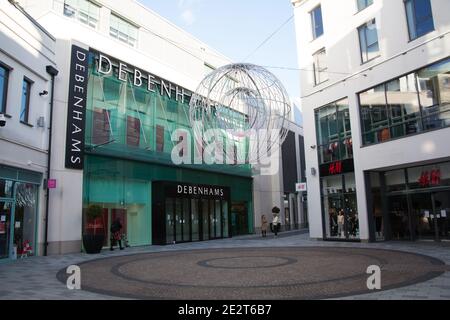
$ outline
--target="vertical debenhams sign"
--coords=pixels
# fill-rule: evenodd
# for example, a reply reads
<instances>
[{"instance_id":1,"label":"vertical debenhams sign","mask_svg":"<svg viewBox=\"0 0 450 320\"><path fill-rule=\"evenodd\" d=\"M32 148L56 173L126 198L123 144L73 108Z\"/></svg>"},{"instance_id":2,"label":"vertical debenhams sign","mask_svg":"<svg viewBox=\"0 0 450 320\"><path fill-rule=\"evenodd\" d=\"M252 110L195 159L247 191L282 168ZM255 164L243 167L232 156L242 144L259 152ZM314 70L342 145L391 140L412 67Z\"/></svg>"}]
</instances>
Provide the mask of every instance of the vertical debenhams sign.
<instances>
[{"instance_id":1,"label":"vertical debenhams sign","mask_svg":"<svg viewBox=\"0 0 450 320\"><path fill-rule=\"evenodd\" d=\"M71 169L82 170L84 166L84 141L86 117L86 106L88 82L88 61L89 51L74 45L72 47L70 76L69 86L68 107L66 143L65 167Z\"/></svg>"}]
</instances>

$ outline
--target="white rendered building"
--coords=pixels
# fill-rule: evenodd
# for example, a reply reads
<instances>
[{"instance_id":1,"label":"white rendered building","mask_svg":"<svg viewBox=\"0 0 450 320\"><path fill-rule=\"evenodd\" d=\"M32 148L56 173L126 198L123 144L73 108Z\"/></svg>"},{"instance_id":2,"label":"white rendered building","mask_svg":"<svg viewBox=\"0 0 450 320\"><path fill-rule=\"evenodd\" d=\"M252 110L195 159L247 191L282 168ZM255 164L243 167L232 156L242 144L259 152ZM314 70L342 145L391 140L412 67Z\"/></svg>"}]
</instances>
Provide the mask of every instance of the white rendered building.
<instances>
[{"instance_id":1,"label":"white rendered building","mask_svg":"<svg viewBox=\"0 0 450 320\"><path fill-rule=\"evenodd\" d=\"M450 3L446 0L294 0L294 7L301 74L302 103L303 107L311 237L318 239L333 239L371 241L395 239L449 239L450 189L450 149L448 142L450 135Z\"/></svg>"},{"instance_id":2,"label":"white rendered building","mask_svg":"<svg viewBox=\"0 0 450 320\"><path fill-rule=\"evenodd\" d=\"M52 78L57 72L55 58L55 39L41 26L24 11L6 0L0 0L0 7L0 260L36 253L36 243L44 243L45 224L46 192L43 181L47 178L49 129L51 124L50 113L51 108Z\"/></svg>"}]
</instances>

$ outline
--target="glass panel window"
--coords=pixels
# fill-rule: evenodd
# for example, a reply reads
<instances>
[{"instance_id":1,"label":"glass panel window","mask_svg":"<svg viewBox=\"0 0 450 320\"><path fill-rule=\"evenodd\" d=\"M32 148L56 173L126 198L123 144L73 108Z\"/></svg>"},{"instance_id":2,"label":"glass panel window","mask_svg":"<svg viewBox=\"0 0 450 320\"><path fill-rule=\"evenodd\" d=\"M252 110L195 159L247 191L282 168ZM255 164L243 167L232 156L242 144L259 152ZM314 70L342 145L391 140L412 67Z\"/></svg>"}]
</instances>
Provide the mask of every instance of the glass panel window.
<instances>
[{"instance_id":1,"label":"glass panel window","mask_svg":"<svg viewBox=\"0 0 450 320\"><path fill-rule=\"evenodd\" d=\"M326 60L326 50L322 49L313 56L314 63L313 64L314 73L315 79L315 85L317 85L327 80L328 80L328 66Z\"/></svg>"},{"instance_id":2,"label":"glass panel window","mask_svg":"<svg viewBox=\"0 0 450 320\"><path fill-rule=\"evenodd\" d=\"M360 94L360 104L362 121L363 131L363 139L365 144L376 143L391 139L390 138L388 115L386 104L386 97L384 88L384 84Z\"/></svg>"},{"instance_id":3,"label":"glass panel window","mask_svg":"<svg viewBox=\"0 0 450 320\"><path fill-rule=\"evenodd\" d=\"M100 7L92 2L87 0L64 0L64 15L68 17L73 18L91 27L92 28L97 29L100 16Z\"/></svg>"},{"instance_id":4,"label":"glass panel window","mask_svg":"<svg viewBox=\"0 0 450 320\"><path fill-rule=\"evenodd\" d=\"M344 99L337 102L320 108L315 111L316 115L316 124L319 155L321 164L352 158L353 156L352 136L350 122L350 115L348 105L348 99Z\"/></svg>"},{"instance_id":5,"label":"glass panel window","mask_svg":"<svg viewBox=\"0 0 450 320\"><path fill-rule=\"evenodd\" d=\"M432 10L430 0L405 0L406 12L407 16L407 20L409 31L410 40L413 40L426 34L430 32L434 31L434 24Z\"/></svg>"},{"instance_id":6,"label":"glass panel window","mask_svg":"<svg viewBox=\"0 0 450 320\"><path fill-rule=\"evenodd\" d=\"M319 37L324 34L323 23L321 6L319 6L312 10L310 14L311 14L312 27L313 39L315 39Z\"/></svg>"},{"instance_id":7,"label":"glass panel window","mask_svg":"<svg viewBox=\"0 0 450 320\"><path fill-rule=\"evenodd\" d=\"M391 121L391 130L390 134L392 138L399 137L419 132L420 130L420 109L416 87L416 79L414 73L387 83L386 88L387 104Z\"/></svg>"},{"instance_id":8,"label":"glass panel window","mask_svg":"<svg viewBox=\"0 0 450 320\"><path fill-rule=\"evenodd\" d=\"M359 94L364 144L378 143L405 136L429 130L442 128L450 126L450 58L442 61L405 76L380 85Z\"/></svg>"},{"instance_id":9,"label":"glass panel window","mask_svg":"<svg viewBox=\"0 0 450 320\"><path fill-rule=\"evenodd\" d=\"M410 189L419 189L436 187L449 186L450 184L450 163L443 163L434 165L418 167L408 169L408 180Z\"/></svg>"},{"instance_id":10,"label":"glass panel window","mask_svg":"<svg viewBox=\"0 0 450 320\"><path fill-rule=\"evenodd\" d=\"M113 14L112 13L110 21L110 34L112 37L117 39L133 47L137 47L138 32L138 28L132 24L121 18Z\"/></svg>"},{"instance_id":11,"label":"glass panel window","mask_svg":"<svg viewBox=\"0 0 450 320\"><path fill-rule=\"evenodd\" d=\"M29 113L30 99L31 83L29 80L25 79L23 80L22 93L21 107L20 116L20 121L23 122L28 123Z\"/></svg>"},{"instance_id":12,"label":"glass panel window","mask_svg":"<svg viewBox=\"0 0 450 320\"><path fill-rule=\"evenodd\" d=\"M362 61L363 63L369 61L373 59L379 55L379 47L377 29L375 19L374 19L369 22L365 24L358 29L359 36Z\"/></svg>"},{"instance_id":13,"label":"glass panel window","mask_svg":"<svg viewBox=\"0 0 450 320\"><path fill-rule=\"evenodd\" d=\"M360 11L373 4L373 0L357 0L357 5L358 11Z\"/></svg>"},{"instance_id":14,"label":"glass panel window","mask_svg":"<svg viewBox=\"0 0 450 320\"><path fill-rule=\"evenodd\" d=\"M385 177L386 181L387 191L390 192L401 191L406 190L406 185L405 172L402 168L402 170L391 171L386 173Z\"/></svg>"},{"instance_id":15,"label":"glass panel window","mask_svg":"<svg viewBox=\"0 0 450 320\"><path fill-rule=\"evenodd\" d=\"M7 94L8 84L9 70L0 64L0 113L5 113L6 111L6 104Z\"/></svg>"},{"instance_id":16,"label":"glass panel window","mask_svg":"<svg viewBox=\"0 0 450 320\"><path fill-rule=\"evenodd\" d=\"M423 109L424 122L425 130L440 128L450 126L450 58L420 70L417 72L420 101Z\"/></svg>"},{"instance_id":17,"label":"glass panel window","mask_svg":"<svg viewBox=\"0 0 450 320\"><path fill-rule=\"evenodd\" d=\"M17 254L20 256L30 256L35 254L35 242L37 203L37 199L38 189L35 185L23 183L18 183L16 193L15 219L14 228L14 244L17 248Z\"/></svg>"},{"instance_id":18,"label":"glass panel window","mask_svg":"<svg viewBox=\"0 0 450 320\"><path fill-rule=\"evenodd\" d=\"M10 180L0 179L0 198L12 198L13 196L13 181Z\"/></svg>"}]
</instances>

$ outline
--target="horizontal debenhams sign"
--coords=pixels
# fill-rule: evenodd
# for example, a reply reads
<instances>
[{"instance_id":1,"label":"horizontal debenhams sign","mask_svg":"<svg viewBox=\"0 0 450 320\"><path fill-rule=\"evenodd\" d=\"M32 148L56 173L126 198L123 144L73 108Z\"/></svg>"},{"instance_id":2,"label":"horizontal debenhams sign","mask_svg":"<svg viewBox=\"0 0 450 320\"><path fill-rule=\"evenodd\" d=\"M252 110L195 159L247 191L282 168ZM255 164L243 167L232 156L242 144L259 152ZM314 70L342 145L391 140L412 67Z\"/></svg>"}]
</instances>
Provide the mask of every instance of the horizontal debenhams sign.
<instances>
[{"instance_id":1,"label":"horizontal debenhams sign","mask_svg":"<svg viewBox=\"0 0 450 320\"><path fill-rule=\"evenodd\" d=\"M230 193L228 187L217 186L205 185L199 185L183 184L180 183L176 184L171 184L166 187L166 191L168 196L174 197L189 198L207 198L224 199L228 198Z\"/></svg>"},{"instance_id":2,"label":"horizontal debenhams sign","mask_svg":"<svg viewBox=\"0 0 450 320\"><path fill-rule=\"evenodd\" d=\"M183 103L192 96L192 92L171 82L164 79L123 62L117 60L101 52L91 51L96 54L97 62L97 69L98 73L107 76L116 75L119 81L127 82L131 81L134 86L146 89L147 91L159 94ZM117 68L117 74L113 73L113 68ZM131 80L129 76L131 73Z\"/></svg>"}]
</instances>

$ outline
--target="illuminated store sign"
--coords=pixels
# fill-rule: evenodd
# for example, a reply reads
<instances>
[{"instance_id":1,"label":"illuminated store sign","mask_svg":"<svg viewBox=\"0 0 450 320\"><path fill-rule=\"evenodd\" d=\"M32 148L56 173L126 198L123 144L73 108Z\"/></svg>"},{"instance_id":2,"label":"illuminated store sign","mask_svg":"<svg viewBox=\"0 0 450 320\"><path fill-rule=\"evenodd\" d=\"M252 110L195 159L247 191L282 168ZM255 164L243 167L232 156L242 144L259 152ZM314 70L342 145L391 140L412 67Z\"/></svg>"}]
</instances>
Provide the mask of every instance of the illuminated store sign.
<instances>
[{"instance_id":1,"label":"illuminated store sign","mask_svg":"<svg viewBox=\"0 0 450 320\"><path fill-rule=\"evenodd\" d=\"M130 81L130 74L131 76L131 80L134 86L147 89L147 91L160 94L162 96L166 96L171 99L184 103L186 99L193 95L190 91L168 81L158 77L148 72L145 72L137 68L120 61L116 61L112 58L102 53L96 53L96 57L98 61L97 68L98 73L107 76L114 74L119 80L125 82ZM118 72L112 72L115 68Z\"/></svg>"},{"instance_id":2,"label":"illuminated store sign","mask_svg":"<svg viewBox=\"0 0 450 320\"><path fill-rule=\"evenodd\" d=\"M320 173L321 177L331 176L354 172L354 160L352 159L346 159L348 160L337 161L327 164L321 165L320 168Z\"/></svg>"},{"instance_id":3,"label":"illuminated store sign","mask_svg":"<svg viewBox=\"0 0 450 320\"><path fill-rule=\"evenodd\" d=\"M419 180L419 185L424 188L426 187L435 186L439 186L441 183L441 173L440 169L434 169L430 171L425 171L421 173Z\"/></svg>"}]
</instances>

